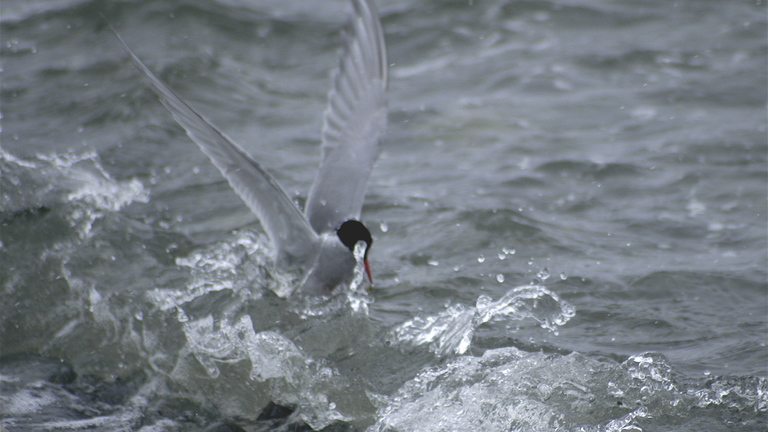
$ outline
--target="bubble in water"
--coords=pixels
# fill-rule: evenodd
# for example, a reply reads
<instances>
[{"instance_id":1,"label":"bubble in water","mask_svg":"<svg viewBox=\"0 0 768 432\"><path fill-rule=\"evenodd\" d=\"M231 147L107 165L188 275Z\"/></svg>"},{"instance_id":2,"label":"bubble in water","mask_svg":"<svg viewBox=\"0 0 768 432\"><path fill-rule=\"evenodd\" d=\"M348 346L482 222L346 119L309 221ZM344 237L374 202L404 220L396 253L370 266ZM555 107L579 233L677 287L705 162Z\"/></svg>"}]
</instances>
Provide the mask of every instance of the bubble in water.
<instances>
[{"instance_id":1,"label":"bubble in water","mask_svg":"<svg viewBox=\"0 0 768 432\"><path fill-rule=\"evenodd\" d=\"M388 232L388 224L384 222L380 223L380 228L381 232L385 233Z\"/></svg>"},{"instance_id":2,"label":"bubble in water","mask_svg":"<svg viewBox=\"0 0 768 432\"><path fill-rule=\"evenodd\" d=\"M505 278L503 274L497 274L496 278L497 282L502 283L504 282Z\"/></svg>"},{"instance_id":3,"label":"bubble in water","mask_svg":"<svg viewBox=\"0 0 768 432\"><path fill-rule=\"evenodd\" d=\"M485 261L485 257L482 255L480 255L477 259L479 263L483 263Z\"/></svg>"}]
</instances>

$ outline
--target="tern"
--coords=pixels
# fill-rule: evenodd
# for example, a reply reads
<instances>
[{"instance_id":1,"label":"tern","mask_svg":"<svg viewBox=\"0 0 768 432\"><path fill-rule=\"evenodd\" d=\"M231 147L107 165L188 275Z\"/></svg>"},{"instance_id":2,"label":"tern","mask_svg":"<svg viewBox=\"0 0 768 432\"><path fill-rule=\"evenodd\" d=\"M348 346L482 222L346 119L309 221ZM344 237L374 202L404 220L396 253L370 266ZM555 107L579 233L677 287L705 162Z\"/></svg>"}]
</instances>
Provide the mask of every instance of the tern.
<instances>
[{"instance_id":1,"label":"tern","mask_svg":"<svg viewBox=\"0 0 768 432\"><path fill-rule=\"evenodd\" d=\"M388 67L383 32L376 8L371 0L352 0L353 11L350 20L351 32L346 38L338 69L334 74L323 119L320 169L310 190L303 213L271 174L251 156L161 81L136 55L112 27L113 32L129 56L131 62L176 121L222 173L233 189L259 219L274 248L276 267L298 272L301 276L300 291L311 295L329 295L338 287L351 281L358 262L354 253L356 247L364 247L362 263L371 286L373 281L368 260L368 253L373 242L370 232L359 220L370 173L381 149L381 142L387 121L387 106L386 95Z\"/></svg>"}]
</instances>

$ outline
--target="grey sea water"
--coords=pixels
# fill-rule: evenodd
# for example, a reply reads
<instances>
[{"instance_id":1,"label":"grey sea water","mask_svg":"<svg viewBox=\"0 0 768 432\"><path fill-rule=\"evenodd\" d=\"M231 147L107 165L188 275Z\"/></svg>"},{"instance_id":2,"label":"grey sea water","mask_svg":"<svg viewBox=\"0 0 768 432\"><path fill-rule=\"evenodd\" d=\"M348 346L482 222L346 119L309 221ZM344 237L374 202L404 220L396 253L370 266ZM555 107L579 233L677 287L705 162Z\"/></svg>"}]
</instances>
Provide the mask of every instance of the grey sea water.
<instances>
[{"instance_id":1,"label":"grey sea water","mask_svg":"<svg viewBox=\"0 0 768 432\"><path fill-rule=\"evenodd\" d=\"M391 61L390 121L383 152L372 176L362 217L376 239L370 255L376 286L369 292L360 279L331 299L284 297L293 287L271 267L269 244L256 219L140 80L99 14L107 18L151 69L271 171L302 206L318 165L321 115L339 53L349 5L344 1L167 1L4 0L0 8L0 322L0 430L201 431L205 430L466 431L753 431L768 429L768 48L767 9L764 1L623 1L377 0Z\"/></svg>"}]
</instances>

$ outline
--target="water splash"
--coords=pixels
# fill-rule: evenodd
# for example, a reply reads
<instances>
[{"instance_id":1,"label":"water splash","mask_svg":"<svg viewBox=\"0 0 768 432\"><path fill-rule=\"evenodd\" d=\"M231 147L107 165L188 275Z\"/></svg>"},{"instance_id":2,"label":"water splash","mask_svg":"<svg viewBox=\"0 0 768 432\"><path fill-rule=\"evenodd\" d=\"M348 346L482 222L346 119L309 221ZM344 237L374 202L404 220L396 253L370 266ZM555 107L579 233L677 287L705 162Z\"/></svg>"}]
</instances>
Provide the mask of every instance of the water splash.
<instances>
[{"instance_id":1,"label":"water splash","mask_svg":"<svg viewBox=\"0 0 768 432\"><path fill-rule=\"evenodd\" d=\"M96 151L90 151L82 153L69 152L61 154L39 154L32 158L21 159L0 148L0 165L4 174L2 192L2 202L4 210L22 209L26 207L33 207L53 201L60 201L62 195L68 207L67 219L71 227L75 229L81 239L85 239L91 233L94 223L107 213L116 212L134 202L146 203L149 199L149 193L137 178L121 181L115 180L104 168Z\"/></svg>"},{"instance_id":2,"label":"water splash","mask_svg":"<svg viewBox=\"0 0 768 432\"><path fill-rule=\"evenodd\" d=\"M634 410L615 420L611 420L603 427L596 428L598 432L643 432L642 428L636 424L637 420L650 417L649 411L646 407L642 406Z\"/></svg>"},{"instance_id":3,"label":"water splash","mask_svg":"<svg viewBox=\"0 0 768 432\"><path fill-rule=\"evenodd\" d=\"M686 395L693 397L695 401L695 406L701 408L724 407L728 409L737 410L746 408L755 413L768 413L768 380L764 377L713 377L705 380L702 386L691 387L685 390Z\"/></svg>"},{"instance_id":4,"label":"water splash","mask_svg":"<svg viewBox=\"0 0 768 432\"><path fill-rule=\"evenodd\" d=\"M381 432L395 430L437 431L444 430L473 430L494 431L554 429L563 424L563 416L542 401L553 397L557 389L554 382L548 381L549 387L543 388L528 376L548 374L547 369L529 355L514 348L504 348L496 350L488 350L482 357L460 356L444 365L424 370L404 385L377 412L377 423L367 430L371 432ZM576 394L573 400L578 400L580 396Z\"/></svg>"},{"instance_id":5,"label":"water splash","mask_svg":"<svg viewBox=\"0 0 768 432\"><path fill-rule=\"evenodd\" d=\"M373 298L370 294L372 287L371 283L365 274L363 263L365 249L360 245L354 249L354 254L357 264L354 270L352 281L346 293L347 301L353 311L360 314L368 315L369 310L367 305L373 302Z\"/></svg>"},{"instance_id":6,"label":"water splash","mask_svg":"<svg viewBox=\"0 0 768 432\"><path fill-rule=\"evenodd\" d=\"M364 393L349 392L349 384L345 378L323 361L312 358L288 338L275 331L255 331L250 315L243 315L239 319L216 322L211 316L185 323L186 342L185 351L196 359L211 379L219 378L221 365L246 361L250 363L246 392L268 392L270 400L282 405L296 407L300 419L318 431L336 421L350 421L353 417L344 414L344 410L350 410L347 398L351 397L356 400L365 399Z\"/></svg>"},{"instance_id":7,"label":"water splash","mask_svg":"<svg viewBox=\"0 0 768 432\"><path fill-rule=\"evenodd\" d=\"M575 308L541 285L515 287L495 302L490 297L483 295L479 296L474 307L470 307L460 304L451 306L437 315L419 317L409 320L393 329L393 339L405 344L416 346L428 344L431 350L440 357L450 354L463 354L469 349L473 335L477 328L484 323L504 321L517 321L527 318L531 318L539 322L541 326L551 331L564 324L575 314Z\"/></svg>"},{"instance_id":8,"label":"water splash","mask_svg":"<svg viewBox=\"0 0 768 432\"><path fill-rule=\"evenodd\" d=\"M736 423L746 425L744 418L749 418L754 428L741 430L764 430L765 421L759 419L765 413L768 384L764 378L720 377L704 383L700 381L677 382L672 378L670 362L660 353L646 353L633 356L621 364L602 358L593 358L577 353L566 355L530 353L510 347L488 350L480 357L460 356L440 365L425 369L403 385L393 396L380 398L376 422L367 432L381 432L397 430L416 430L423 432L450 430L482 430L487 432L545 430L571 430L581 432L640 432L644 430L700 430L694 427L704 416L711 416L712 425L731 415L743 417ZM701 410L701 402L709 409Z\"/></svg>"},{"instance_id":9,"label":"water splash","mask_svg":"<svg viewBox=\"0 0 768 432\"><path fill-rule=\"evenodd\" d=\"M176 265L190 269L190 281L182 288L159 287L147 292L146 298L159 309L170 313L179 322L184 342L170 376L177 384L195 382L192 388L210 386L217 392L227 392L219 397L232 401L253 399L256 407L266 393L267 400L297 409L295 417L317 429L321 429L336 421L350 421L362 409L355 406L368 403L362 389L349 392L349 382L324 360L318 360L285 334L312 321L324 319L345 308L367 315L367 305L371 300L366 289L368 285L361 267L357 269L352 286L329 298L321 297L297 296L279 300L269 292L291 291L297 281L288 277L281 279L281 274L273 269L266 238L257 232L245 230L237 233L234 241L220 242L175 260ZM232 380L232 373L241 374L239 393L218 388L219 384ZM253 410L241 407L233 415L242 415ZM201 367L205 376L195 376L192 371Z\"/></svg>"},{"instance_id":10,"label":"water splash","mask_svg":"<svg viewBox=\"0 0 768 432\"><path fill-rule=\"evenodd\" d=\"M161 287L148 291L147 298L162 310L184 309L184 305L198 301L209 295L229 290L236 298L228 304L236 304L249 299L260 298L263 287L271 288L277 281L271 277L269 262L271 262L266 238L257 232L244 230L236 233L232 241L217 243L209 247L195 251L184 257L180 257L175 260L176 265L190 270L191 278L185 287L176 289ZM225 307L217 310L223 313L229 310Z\"/></svg>"}]
</instances>

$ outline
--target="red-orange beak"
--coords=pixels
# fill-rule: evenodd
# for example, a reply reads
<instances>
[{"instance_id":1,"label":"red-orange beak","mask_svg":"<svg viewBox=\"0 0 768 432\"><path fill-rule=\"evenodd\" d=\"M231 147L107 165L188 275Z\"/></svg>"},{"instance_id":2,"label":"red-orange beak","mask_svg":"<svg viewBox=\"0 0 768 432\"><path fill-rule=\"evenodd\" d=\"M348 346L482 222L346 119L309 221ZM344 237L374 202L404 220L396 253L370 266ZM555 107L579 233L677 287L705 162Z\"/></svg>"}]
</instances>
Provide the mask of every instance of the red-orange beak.
<instances>
[{"instance_id":1,"label":"red-orange beak","mask_svg":"<svg viewBox=\"0 0 768 432\"><path fill-rule=\"evenodd\" d=\"M371 285L372 288L373 284L372 276L369 263L367 258L364 258L364 268L367 276Z\"/></svg>"}]
</instances>

